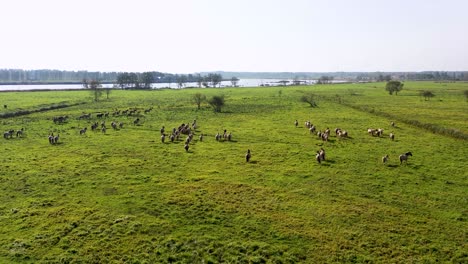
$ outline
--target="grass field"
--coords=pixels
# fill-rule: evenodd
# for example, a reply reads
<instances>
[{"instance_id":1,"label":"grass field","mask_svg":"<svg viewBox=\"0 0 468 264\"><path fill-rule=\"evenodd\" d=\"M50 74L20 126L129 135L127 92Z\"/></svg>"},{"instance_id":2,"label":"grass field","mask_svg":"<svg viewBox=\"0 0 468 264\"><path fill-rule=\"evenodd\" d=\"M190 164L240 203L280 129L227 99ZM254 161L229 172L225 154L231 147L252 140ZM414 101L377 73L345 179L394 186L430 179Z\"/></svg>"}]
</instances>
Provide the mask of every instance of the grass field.
<instances>
[{"instance_id":1,"label":"grass field","mask_svg":"<svg viewBox=\"0 0 468 264\"><path fill-rule=\"evenodd\" d=\"M383 83L285 87L201 89L143 91L112 91L109 98L93 103L89 91L0 93L1 102L9 105L1 113L60 104L86 103L65 108L0 119L2 131L24 128L24 138L2 139L0 175L0 263L364 263L468 263L468 146L465 140L412 125L412 120L446 129L456 130L459 135L468 134L468 105L463 95L468 83L415 83L407 83L397 97L386 94ZM199 126L187 152L183 149L185 136L179 141L161 143L159 129L165 125L166 131L195 119ZM205 103L199 111L190 99L197 91L207 96L225 95L226 105L221 113L215 113ZM131 108L142 110L138 116L115 116L106 119L107 133L90 131L90 123L100 121L95 114ZM333 131L328 142L323 142L304 127L305 120L309 120L320 130L339 127L348 131L349 139L336 138ZM298 100L303 93L318 94L318 107L312 108ZM225 129L233 134L233 141L217 142L213 137ZM420 89L433 90L436 96L427 102L417 96ZM321 148L326 150L327 160L318 165L314 154ZM384 129L384 137L374 137L367 134L368 127ZM407 164L400 165L398 155L409 151L413 153ZM50 132L60 135L59 144L50 145L47 138ZM53 117L69 115L68 123L54 124ZM110 128L111 121L121 121L125 126L118 131ZM248 148L252 151L252 161L246 164L244 156ZM83 113L92 113L91 121L77 119ZM386 154L390 156L389 164L383 165L380 158ZM396 133L394 142L388 138L389 131ZM78 130L88 126L88 131L82 136ZM197 138L202 133L206 136L202 143ZM139 125L132 125L137 117L142 121ZM146 114L142 111L152 106L153 110ZM297 118L299 127L293 126ZM389 126L393 120L397 127Z\"/></svg>"}]
</instances>

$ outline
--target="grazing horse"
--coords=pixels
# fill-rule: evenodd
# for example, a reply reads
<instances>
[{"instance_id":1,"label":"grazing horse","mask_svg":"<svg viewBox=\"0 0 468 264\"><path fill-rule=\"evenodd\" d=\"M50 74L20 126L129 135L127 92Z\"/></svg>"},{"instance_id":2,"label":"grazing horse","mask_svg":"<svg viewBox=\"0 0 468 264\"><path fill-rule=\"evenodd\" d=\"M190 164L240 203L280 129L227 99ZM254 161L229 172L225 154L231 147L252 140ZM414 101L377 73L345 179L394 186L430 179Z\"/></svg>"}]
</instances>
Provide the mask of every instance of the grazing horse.
<instances>
[{"instance_id":1,"label":"grazing horse","mask_svg":"<svg viewBox=\"0 0 468 264\"><path fill-rule=\"evenodd\" d=\"M342 130L339 128L335 128L335 133L337 137L338 135Z\"/></svg>"},{"instance_id":2,"label":"grazing horse","mask_svg":"<svg viewBox=\"0 0 468 264\"><path fill-rule=\"evenodd\" d=\"M346 137L344 138L348 137L348 132L344 130L340 131L339 130L338 136L341 137Z\"/></svg>"},{"instance_id":3,"label":"grazing horse","mask_svg":"<svg viewBox=\"0 0 468 264\"><path fill-rule=\"evenodd\" d=\"M385 164L389 159L389 155L388 154L382 157L382 162Z\"/></svg>"},{"instance_id":4,"label":"grazing horse","mask_svg":"<svg viewBox=\"0 0 468 264\"><path fill-rule=\"evenodd\" d=\"M189 143L185 143L184 148L187 153L189 149Z\"/></svg>"},{"instance_id":5,"label":"grazing horse","mask_svg":"<svg viewBox=\"0 0 468 264\"><path fill-rule=\"evenodd\" d=\"M5 139L9 138L13 138L12 137L15 131L14 130L10 130L5 132L4 133L4 137Z\"/></svg>"},{"instance_id":6,"label":"grazing horse","mask_svg":"<svg viewBox=\"0 0 468 264\"><path fill-rule=\"evenodd\" d=\"M379 136L379 137L383 135L384 131L383 129L379 128L377 130L377 136Z\"/></svg>"},{"instance_id":7,"label":"grazing horse","mask_svg":"<svg viewBox=\"0 0 468 264\"><path fill-rule=\"evenodd\" d=\"M250 149L248 149L246 155L245 156L246 162L249 162L251 158L251 153Z\"/></svg>"},{"instance_id":8,"label":"grazing horse","mask_svg":"<svg viewBox=\"0 0 468 264\"><path fill-rule=\"evenodd\" d=\"M91 114L83 114L77 119L90 119L91 118Z\"/></svg>"},{"instance_id":9,"label":"grazing horse","mask_svg":"<svg viewBox=\"0 0 468 264\"><path fill-rule=\"evenodd\" d=\"M329 134L327 133L323 133L322 132L321 137L323 141L328 141Z\"/></svg>"},{"instance_id":10,"label":"grazing horse","mask_svg":"<svg viewBox=\"0 0 468 264\"><path fill-rule=\"evenodd\" d=\"M311 124L309 130L310 134L313 134L316 130L315 126Z\"/></svg>"},{"instance_id":11,"label":"grazing horse","mask_svg":"<svg viewBox=\"0 0 468 264\"><path fill-rule=\"evenodd\" d=\"M318 150L316 153L315 159L316 157L317 162L320 164L322 159L321 156L320 152Z\"/></svg>"},{"instance_id":12,"label":"grazing horse","mask_svg":"<svg viewBox=\"0 0 468 264\"><path fill-rule=\"evenodd\" d=\"M92 132L93 131L95 131L97 129L98 125L98 124L96 121L95 123L91 125Z\"/></svg>"},{"instance_id":13,"label":"grazing horse","mask_svg":"<svg viewBox=\"0 0 468 264\"><path fill-rule=\"evenodd\" d=\"M50 144L54 144L54 136L52 132L48 137L48 140Z\"/></svg>"},{"instance_id":14,"label":"grazing horse","mask_svg":"<svg viewBox=\"0 0 468 264\"><path fill-rule=\"evenodd\" d=\"M321 160L325 160L325 150L322 148L320 148L319 152L321 159Z\"/></svg>"},{"instance_id":15,"label":"grazing horse","mask_svg":"<svg viewBox=\"0 0 468 264\"><path fill-rule=\"evenodd\" d=\"M82 135L86 133L87 129L87 127L84 128L79 131L80 135Z\"/></svg>"},{"instance_id":16,"label":"grazing horse","mask_svg":"<svg viewBox=\"0 0 468 264\"><path fill-rule=\"evenodd\" d=\"M57 123L60 124L61 124L67 121L68 117L69 116L57 116L59 117L54 117L53 120L53 122L57 124Z\"/></svg>"},{"instance_id":17,"label":"grazing horse","mask_svg":"<svg viewBox=\"0 0 468 264\"><path fill-rule=\"evenodd\" d=\"M399 156L400 162L401 165L404 160L407 164L407 162L409 156L413 156L411 152L407 152L407 153L402 154Z\"/></svg>"},{"instance_id":18,"label":"grazing horse","mask_svg":"<svg viewBox=\"0 0 468 264\"><path fill-rule=\"evenodd\" d=\"M16 132L16 137L22 137L23 135L24 128L22 128Z\"/></svg>"}]
</instances>

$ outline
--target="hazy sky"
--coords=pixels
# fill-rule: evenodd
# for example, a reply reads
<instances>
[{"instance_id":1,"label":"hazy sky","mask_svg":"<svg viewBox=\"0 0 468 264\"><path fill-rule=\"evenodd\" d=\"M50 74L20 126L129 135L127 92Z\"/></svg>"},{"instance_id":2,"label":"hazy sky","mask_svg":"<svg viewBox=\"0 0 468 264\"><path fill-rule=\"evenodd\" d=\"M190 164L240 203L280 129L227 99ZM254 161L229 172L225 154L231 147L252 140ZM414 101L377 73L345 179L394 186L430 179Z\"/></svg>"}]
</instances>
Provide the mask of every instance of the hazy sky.
<instances>
[{"instance_id":1,"label":"hazy sky","mask_svg":"<svg viewBox=\"0 0 468 264\"><path fill-rule=\"evenodd\" d=\"M1 8L0 68L80 70L99 71L156 71L180 73L221 70L228 71L306 71L310 72L339 71L413 71L436 70L468 70L468 0L262 0L47 0L0 0Z\"/></svg>"}]
</instances>

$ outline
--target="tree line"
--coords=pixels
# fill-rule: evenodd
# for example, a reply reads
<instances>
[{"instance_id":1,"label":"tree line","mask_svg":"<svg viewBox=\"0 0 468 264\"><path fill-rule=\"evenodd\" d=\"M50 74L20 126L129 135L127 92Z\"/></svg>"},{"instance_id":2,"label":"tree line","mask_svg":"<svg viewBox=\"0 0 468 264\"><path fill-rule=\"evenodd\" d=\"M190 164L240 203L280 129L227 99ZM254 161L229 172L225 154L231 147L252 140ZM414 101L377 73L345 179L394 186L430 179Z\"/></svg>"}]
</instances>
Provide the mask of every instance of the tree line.
<instances>
[{"instance_id":1,"label":"tree line","mask_svg":"<svg viewBox=\"0 0 468 264\"><path fill-rule=\"evenodd\" d=\"M328 83L333 80L366 81L376 81L387 82L391 80L418 80L441 81L468 81L468 71L435 71L413 72L342 72L314 73L310 72L296 73L275 73L251 72L247 73L239 72L210 72L194 74L180 74L164 73L156 71L150 71L154 83L174 83L184 85L189 82L196 83L201 87L205 85L214 86L211 80L201 80L201 76L206 77L212 74L221 75L228 80L240 78L255 78L294 79L311 79L318 80L322 83ZM115 83L120 75L125 74L121 72L78 71L66 71L45 69L41 70L0 69L0 82L5 83L31 83L50 82L73 83L80 83L83 79L98 80L103 83ZM144 73L132 72L133 78L135 74L138 76ZM141 81L138 83L145 83Z\"/></svg>"},{"instance_id":2,"label":"tree line","mask_svg":"<svg viewBox=\"0 0 468 264\"><path fill-rule=\"evenodd\" d=\"M205 76L198 74L181 74L161 75L160 73L150 72L137 73L131 72L124 72L117 75L116 86L122 89L151 89L151 83L176 83L179 88L184 88L189 83L196 83L198 87L217 87L223 80L222 74L211 73Z\"/></svg>"},{"instance_id":3,"label":"tree line","mask_svg":"<svg viewBox=\"0 0 468 264\"><path fill-rule=\"evenodd\" d=\"M87 71L72 71L50 70L33 70L11 69L0 69L0 82L7 83L37 83L46 82L69 83L81 83L85 80L97 80L102 83L114 83L123 88L131 87L138 88L148 88L148 83L175 83L183 85L190 82L195 83L200 83L200 86L217 86L223 79L222 75L218 73L212 73L203 75L199 74L180 74L164 73L156 71L145 72L141 73L137 72L109 72Z\"/></svg>"}]
</instances>

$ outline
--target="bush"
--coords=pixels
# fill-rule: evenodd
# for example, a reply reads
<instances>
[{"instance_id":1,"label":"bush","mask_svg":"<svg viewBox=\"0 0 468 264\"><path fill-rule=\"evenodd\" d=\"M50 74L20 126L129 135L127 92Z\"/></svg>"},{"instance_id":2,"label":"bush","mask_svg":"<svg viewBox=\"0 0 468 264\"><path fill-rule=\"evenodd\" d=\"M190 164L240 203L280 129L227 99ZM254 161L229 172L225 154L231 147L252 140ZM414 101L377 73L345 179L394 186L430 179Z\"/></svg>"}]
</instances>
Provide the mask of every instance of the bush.
<instances>
[{"instance_id":1,"label":"bush","mask_svg":"<svg viewBox=\"0 0 468 264\"><path fill-rule=\"evenodd\" d=\"M225 103L225 100L223 95L219 96L213 96L208 102L213 108L214 112L221 112L221 110Z\"/></svg>"}]
</instances>

